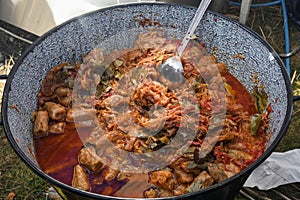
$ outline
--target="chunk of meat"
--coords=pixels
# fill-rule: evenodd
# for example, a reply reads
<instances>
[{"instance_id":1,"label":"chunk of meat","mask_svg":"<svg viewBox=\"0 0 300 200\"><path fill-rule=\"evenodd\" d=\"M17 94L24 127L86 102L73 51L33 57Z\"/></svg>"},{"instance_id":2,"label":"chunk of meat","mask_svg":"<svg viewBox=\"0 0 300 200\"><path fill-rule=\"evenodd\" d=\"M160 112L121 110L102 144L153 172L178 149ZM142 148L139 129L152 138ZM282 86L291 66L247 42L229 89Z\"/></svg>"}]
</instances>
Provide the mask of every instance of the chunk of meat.
<instances>
[{"instance_id":1,"label":"chunk of meat","mask_svg":"<svg viewBox=\"0 0 300 200\"><path fill-rule=\"evenodd\" d=\"M69 116L70 114L72 115L67 117L71 118L72 116L73 120L78 121L84 121L93 120L97 120L96 111L95 109L88 109L79 107L75 107L74 109L74 106L71 112L70 110Z\"/></svg>"},{"instance_id":2,"label":"chunk of meat","mask_svg":"<svg viewBox=\"0 0 300 200\"><path fill-rule=\"evenodd\" d=\"M241 170L241 168L235 164L233 163L228 163L230 164L226 164L225 167L224 173L226 174L227 178L229 178L234 175L240 172Z\"/></svg>"},{"instance_id":3,"label":"chunk of meat","mask_svg":"<svg viewBox=\"0 0 300 200\"><path fill-rule=\"evenodd\" d=\"M117 177L120 172L121 171L108 167L107 168L104 173L103 176L104 176L104 180L109 181L113 180Z\"/></svg>"},{"instance_id":4,"label":"chunk of meat","mask_svg":"<svg viewBox=\"0 0 300 200\"><path fill-rule=\"evenodd\" d=\"M95 172L99 171L103 166L103 163L101 162L101 158L97 155L95 149L92 147L85 147L87 148L82 148L79 153L78 156L79 163L80 163L88 168L90 171Z\"/></svg>"},{"instance_id":5,"label":"chunk of meat","mask_svg":"<svg viewBox=\"0 0 300 200\"><path fill-rule=\"evenodd\" d=\"M64 121L66 116L66 111L65 107L59 104L52 102L46 102L45 105L45 107L49 114L49 117L54 120L59 121Z\"/></svg>"},{"instance_id":6,"label":"chunk of meat","mask_svg":"<svg viewBox=\"0 0 300 200\"><path fill-rule=\"evenodd\" d=\"M180 183L189 183L193 181L194 177L192 173L188 173L181 169L176 169L175 172L176 178L177 176L177 181Z\"/></svg>"},{"instance_id":7,"label":"chunk of meat","mask_svg":"<svg viewBox=\"0 0 300 200\"><path fill-rule=\"evenodd\" d=\"M151 188L148 190L144 191L144 197L149 198L157 198L158 196L158 191L152 188Z\"/></svg>"},{"instance_id":8,"label":"chunk of meat","mask_svg":"<svg viewBox=\"0 0 300 200\"><path fill-rule=\"evenodd\" d=\"M165 189L170 190L174 189L175 187L176 182L171 172L166 170L161 170L159 171L155 171L151 172L149 178L149 182L155 185Z\"/></svg>"},{"instance_id":9,"label":"chunk of meat","mask_svg":"<svg viewBox=\"0 0 300 200\"><path fill-rule=\"evenodd\" d=\"M159 196L162 197L168 197L172 196L172 191L164 189L161 189L160 192Z\"/></svg>"},{"instance_id":10,"label":"chunk of meat","mask_svg":"<svg viewBox=\"0 0 300 200\"><path fill-rule=\"evenodd\" d=\"M54 91L58 86L62 84L62 81L64 81L66 77L62 78L63 74L62 72L59 76L58 74L63 71L63 68L71 66L69 63L65 62L56 66L51 68L51 69L47 74L44 80L43 79L43 84L41 90L39 94L39 96L46 96L48 97L53 95Z\"/></svg>"},{"instance_id":11,"label":"chunk of meat","mask_svg":"<svg viewBox=\"0 0 300 200\"><path fill-rule=\"evenodd\" d=\"M182 184L180 185L173 190L173 195L176 196L182 195L186 193L187 192L186 189L187 191L187 186L184 184Z\"/></svg>"},{"instance_id":12,"label":"chunk of meat","mask_svg":"<svg viewBox=\"0 0 300 200\"><path fill-rule=\"evenodd\" d=\"M73 116L73 110L74 109L70 108L67 110L66 117L66 122L73 122L74 121Z\"/></svg>"},{"instance_id":13,"label":"chunk of meat","mask_svg":"<svg viewBox=\"0 0 300 200\"><path fill-rule=\"evenodd\" d=\"M208 167L209 174L218 182L221 182L228 178L226 174L224 169L224 165L222 164L209 164Z\"/></svg>"},{"instance_id":14,"label":"chunk of meat","mask_svg":"<svg viewBox=\"0 0 300 200\"><path fill-rule=\"evenodd\" d=\"M74 171L72 181L72 187L79 188L77 189L88 191L90 190L89 179L88 181L88 176L85 170L82 166L78 165L77 164L74 168Z\"/></svg>"},{"instance_id":15,"label":"chunk of meat","mask_svg":"<svg viewBox=\"0 0 300 200\"><path fill-rule=\"evenodd\" d=\"M194 180L190 186L188 187L188 191L191 192L195 192L208 187L212 185L213 185L214 181L214 179L206 172L208 171L202 171Z\"/></svg>"},{"instance_id":16,"label":"chunk of meat","mask_svg":"<svg viewBox=\"0 0 300 200\"><path fill-rule=\"evenodd\" d=\"M98 124L98 120L96 115L96 111L95 109L91 109L76 107L71 108L73 109L69 109L66 115L66 121L71 122L75 122L77 128L90 127L96 127Z\"/></svg>"},{"instance_id":17,"label":"chunk of meat","mask_svg":"<svg viewBox=\"0 0 300 200\"><path fill-rule=\"evenodd\" d=\"M58 134L62 134L64 133L65 123L66 122L58 122L60 123L55 123L51 125L50 125L49 129L49 133Z\"/></svg>"},{"instance_id":18,"label":"chunk of meat","mask_svg":"<svg viewBox=\"0 0 300 200\"><path fill-rule=\"evenodd\" d=\"M63 106L69 107L71 105L72 99L72 92L73 90L67 87L60 87L55 90L55 91L57 98L60 104L65 105Z\"/></svg>"},{"instance_id":19,"label":"chunk of meat","mask_svg":"<svg viewBox=\"0 0 300 200\"><path fill-rule=\"evenodd\" d=\"M183 162L180 166L184 171L188 173L199 174L200 172L200 166L193 161L185 161L187 162Z\"/></svg>"},{"instance_id":20,"label":"chunk of meat","mask_svg":"<svg viewBox=\"0 0 300 200\"><path fill-rule=\"evenodd\" d=\"M41 137L46 135L48 131L48 125L49 119L48 112L46 111L38 111L36 114L35 122L34 126L34 130L33 132L35 137Z\"/></svg>"}]
</instances>

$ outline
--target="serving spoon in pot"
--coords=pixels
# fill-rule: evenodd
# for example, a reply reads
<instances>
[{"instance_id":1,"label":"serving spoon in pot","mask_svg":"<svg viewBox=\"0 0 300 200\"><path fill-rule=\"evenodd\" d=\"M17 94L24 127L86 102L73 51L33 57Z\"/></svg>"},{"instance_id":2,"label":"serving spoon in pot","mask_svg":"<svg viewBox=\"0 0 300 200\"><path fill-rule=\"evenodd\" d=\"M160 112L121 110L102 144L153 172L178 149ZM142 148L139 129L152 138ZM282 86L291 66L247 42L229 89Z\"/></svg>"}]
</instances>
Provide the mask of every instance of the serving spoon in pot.
<instances>
[{"instance_id":1,"label":"serving spoon in pot","mask_svg":"<svg viewBox=\"0 0 300 200\"><path fill-rule=\"evenodd\" d=\"M184 78L184 73L183 66L181 60L181 58L182 54L186 47L194 32L202 18L209 5L211 1L212 0L202 0L198 7L198 8L191 23L189 28L177 50L176 55L173 56L169 58L165 61L163 62L160 68L160 72L169 80L175 82L182 82Z\"/></svg>"}]
</instances>

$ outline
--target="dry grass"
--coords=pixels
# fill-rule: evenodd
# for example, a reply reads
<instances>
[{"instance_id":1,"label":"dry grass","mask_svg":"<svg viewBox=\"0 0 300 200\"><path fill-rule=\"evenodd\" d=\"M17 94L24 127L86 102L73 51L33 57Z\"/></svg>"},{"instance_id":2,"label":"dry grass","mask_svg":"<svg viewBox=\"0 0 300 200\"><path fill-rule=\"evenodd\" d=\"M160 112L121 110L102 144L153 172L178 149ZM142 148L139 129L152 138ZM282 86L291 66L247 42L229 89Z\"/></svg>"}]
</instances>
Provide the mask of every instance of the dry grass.
<instances>
[{"instance_id":1,"label":"dry grass","mask_svg":"<svg viewBox=\"0 0 300 200\"><path fill-rule=\"evenodd\" d=\"M294 89L293 94L297 96L299 96L300 94L300 72L294 71L291 81L294 86Z\"/></svg>"}]
</instances>

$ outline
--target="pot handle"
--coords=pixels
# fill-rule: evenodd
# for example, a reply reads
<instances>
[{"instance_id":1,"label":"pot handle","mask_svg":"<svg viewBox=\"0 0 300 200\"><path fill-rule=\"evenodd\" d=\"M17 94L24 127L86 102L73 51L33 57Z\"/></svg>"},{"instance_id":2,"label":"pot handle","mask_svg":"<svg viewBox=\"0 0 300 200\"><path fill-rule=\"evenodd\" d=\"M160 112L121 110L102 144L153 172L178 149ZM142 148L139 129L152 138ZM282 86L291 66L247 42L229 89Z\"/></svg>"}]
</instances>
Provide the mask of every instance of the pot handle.
<instances>
[{"instance_id":1,"label":"pot handle","mask_svg":"<svg viewBox=\"0 0 300 200\"><path fill-rule=\"evenodd\" d=\"M300 51L300 45L298 46L290 52L286 54L280 54L279 56L282 58L289 58L296 54L296 53Z\"/></svg>"},{"instance_id":2,"label":"pot handle","mask_svg":"<svg viewBox=\"0 0 300 200\"><path fill-rule=\"evenodd\" d=\"M8 77L8 75L0 75L0 80L6 80ZM2 127L3 124L2 117L0 117L0 124ZM1 110L1 112L2 112L2 111Z\"/></svg>"},{"instance_id":3,"label":"pot handle","mask_svg":"<svg viewBox=\"0 0 300 200\"><path fill-rule=\"evenodd\" d=\"M300 96L293 96L293 102L299 101L300 100Z\"/></svg>"}]
</instances>

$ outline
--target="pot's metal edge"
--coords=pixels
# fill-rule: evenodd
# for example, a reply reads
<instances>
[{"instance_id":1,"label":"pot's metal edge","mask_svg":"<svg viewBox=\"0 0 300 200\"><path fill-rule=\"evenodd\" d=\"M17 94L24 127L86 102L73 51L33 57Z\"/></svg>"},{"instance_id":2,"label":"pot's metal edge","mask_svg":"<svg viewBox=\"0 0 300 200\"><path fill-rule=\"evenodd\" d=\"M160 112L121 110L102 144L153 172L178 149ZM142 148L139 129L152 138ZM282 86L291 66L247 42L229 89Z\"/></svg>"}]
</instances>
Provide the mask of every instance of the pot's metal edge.
<instances>
[{"instance_id":1,"label":"pot's metal edge","mask_svg":"<svg viewBox=\"0 0 300 200\"><path fill-rule=\"evenodd\" d=\"M101 195L79 190L61 182L51 177L39 168L34 165L36 164L29 160L26 155L22 152L17 143L11 135L9 124L6 115L9 106L8 103L9 92L11 83L16 72L21 64L23 59L33 50L35 46L39 44L46 38L54 32L66 25L83 17L91 15L100 11L103 11L114 8L119 8L137 5L162 5L187 7L195 9L196 7L172 3L156 2L144 2L140 3L132 3L116 5L103 8L90 12L81 15L68 20L50 30L37 39L22 55L15 64L9 74L5 86L3 95L2 112L3 125L6 136L14 150L17 154L30 169L36 173L42 178L44 178L52 184L80 195L85 195L90 198L99 198L121 199L132 199L132 198L123 198ZM200 193L203 195L209 191L229 185L235 179L240 177L249 176L254 169L270 156L283 137L288 128L292 117L293 103L292 87L290 82L290 78L281 59L275 50L271 46L271 45L260 36L246 26L233 19L212 11L206 11L208 12L238 25L265 45L270 51L274 57L281 65L281 70L283 74L285 84L286 84L288 104L287 113L284 119L284 123L280 131L280 137L277 136L271 145L266 150L262 156L244 170L228 179L220 183L215 184L210 187L197 192L189 193L179 196L181 198L188 198L196 195ZM177 197L168 197L166 198L154 198L157 199L177 199ZM136 199L140 198L133 198Z\"/></svg>"}]
</instances>

